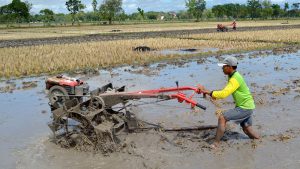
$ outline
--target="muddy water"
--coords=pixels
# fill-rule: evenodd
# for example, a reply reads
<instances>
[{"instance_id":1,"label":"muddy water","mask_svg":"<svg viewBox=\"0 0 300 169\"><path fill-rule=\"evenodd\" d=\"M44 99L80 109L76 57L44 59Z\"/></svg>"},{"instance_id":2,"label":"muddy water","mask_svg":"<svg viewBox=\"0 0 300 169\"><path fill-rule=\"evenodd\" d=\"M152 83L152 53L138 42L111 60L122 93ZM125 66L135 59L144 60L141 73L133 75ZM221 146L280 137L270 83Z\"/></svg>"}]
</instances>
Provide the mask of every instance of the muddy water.
<instances>
[{"instance_id":1,"label":"muddy water","mask_svg":"<svg viewBox=\"0 0 300 169\"><path fill-rule=\"evenodd\" d=\"M155 52L155 53L164 54L162 55L177 54L183 55L188 54L194 54L206 52L216 52L220 50L217 48L211 48L197 49L191 48L193 49L188 49L172 50L164 50L159 52Z\"/></svg>"},{"instance_id":2,"label":"muddy water","mask_svg":"<svg viewBox=\"0 0 300 169\"><path fill-rule=\"evenodd\" d=\"M16 80L12 80L17 89L10 93L0 93L0 100L1 105L0 116L0 168L48 169L73 168L79 169L90 168L222 168L300 168L300 139L299 110L300 96L299 90L300 84L294 80L300 79L300 52L296 53L280 55L257 56L253 53L246 54L240 58L239 70L245 77L258 102L254 118L254 127L263 136L262 140L253 142L246 137L237 125L230 122L221 149L212 151L207 148L215 131L187 133L166 133L151 131L140 133L130 134L125 137L127 146L119 152L106 156L99 154L62 149L49 141L51 134L46 124L50 119L50 113L44 88L44 81L46 77L31 78ZM219 61L213 57L205 58L205 63L197 64L197 59L179 64L169 63L136 68L124 67L108 71L106 70L100 71L100 75L92 77L77 76L86 80L90 85L92 89L110 82L117 86L126 85L129 91L175 86L175 81L179 81L179 85L195 85L199 83L204 85L211 89L218 89L227 83L221 69L215 64ZM215 106L198 95L195 99L208 107L207 111L191 110L188 105L179 104L175 101L170 101L133 107L139 118L152 123L159 123L166 127L173 127L203 125L216 124L217 119L214 114ZM25 90L20 89L23 81L38 81L37 87ZM231 97L221 104L223 108L229 108L234 106ZM145 101L151 102L156 100L142 100L133 104L141 104ZM6 86L6 82L2 82L0 86Z\"/></svg>"}]
</instances>

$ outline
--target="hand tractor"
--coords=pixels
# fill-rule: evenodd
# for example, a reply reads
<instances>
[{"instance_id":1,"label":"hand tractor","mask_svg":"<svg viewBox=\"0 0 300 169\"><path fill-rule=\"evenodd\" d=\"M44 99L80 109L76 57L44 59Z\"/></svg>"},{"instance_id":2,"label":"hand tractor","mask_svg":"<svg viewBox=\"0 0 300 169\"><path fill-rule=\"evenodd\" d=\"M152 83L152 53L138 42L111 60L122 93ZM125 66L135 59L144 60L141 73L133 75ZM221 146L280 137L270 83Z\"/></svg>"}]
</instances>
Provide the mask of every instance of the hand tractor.
<instances>
[{"instance_id":1,"label":"hand tractor","mask_svg":"<svg viewBox=\"0 0 300 169\"><path fill-rule=\"evenodd\" d=\"M223 32L228 32L228 30L227 26L226 26L222 24L217 24L217 31L220 32L220 31Z\"/></svg>"},{"instance_id":2,"label":"hand tractor","mask_svg":"<svg viewBox=\"0 0 300 169\"><path fill-rule=\"evenodd\" d=\"M52 121L48 124L54 135L54 141L65 147L74 147L78 145L89 144L95 149L99 149L104 152L112 151L114 145L121 141L117 136L118 133L123 132L133 132L137 130L150 129L141 124L141 120L137 119L133 112L132 112L127 108L132 104L129 102L140 99L156 98L156 101L162 101L174 99L181 103L185 102L193 108L198 107L204 110L207 108L191 98L196 94L201 94L201 91L194 87L187 86L179 87L178 82L176 82L177 87L127 92L125 90L125 86L118 88L113 86L111 83L91 91L89 91L89 85L85 82L81 80L60 75L55 77L51 77L46 80L46 88L49 92L49 104L51 108L52 116ZM183 91L193 91L194 93L189 97L184 94ZM204 127L199 127L195 129L206 129L215 128L215 126L208 126ZM149 127L165 130L158 125L152 125L152 127ZM182 129L173 129L177 131Z\"/></svg>"},{"instance_id":3,"label":"hand tractor","mask_svg":"<svg viewBox=\"0 0 300 169\"><path fill-rule=\"evenodd\" d=\"M228 27L226 26L232 26L233 31L234 30L237 30L237 24L235 20L230 24L228 25L221 24L217 24L217 31L220 32L220 31L223 32L228 32Z\"/></svg>"}]
</instances>

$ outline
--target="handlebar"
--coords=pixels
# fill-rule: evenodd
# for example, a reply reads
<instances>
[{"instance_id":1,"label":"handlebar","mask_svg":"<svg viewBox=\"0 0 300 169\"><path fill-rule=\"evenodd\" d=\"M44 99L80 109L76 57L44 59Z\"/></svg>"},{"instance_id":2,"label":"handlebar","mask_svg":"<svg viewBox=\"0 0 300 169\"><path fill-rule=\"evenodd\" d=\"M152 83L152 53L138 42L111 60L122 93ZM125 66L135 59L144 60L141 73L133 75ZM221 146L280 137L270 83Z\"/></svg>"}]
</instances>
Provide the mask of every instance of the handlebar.
<instances>
[{"instance_id":1,"label":"handlebar","mask_svg":"<svg viewBox=\"0 0 300 169\"><path fill-rule=\"evenodd\" d=\"M196 106L204 110L208 109L204 106L198 103L197 102Z\"/></svg>"},{"instance_id":2,"label":"handlebar","mask_svg":"<svg viewBox=\"0 0 300 169\"><path fill-rule=\"evenodd\" d=\"M122 96L123 100L124 99L126 95L127 99L130 99L149 98L155 98L155 97L159 98L161 97L169 99L177 99L179 103L185 102L191 105L192 108L196 106L204 110L206 110L206 107L198 103L194 100L192 98L195 93L199 94L204 93L198 88L197 88L189 86L181 86L183 87L170 88L166 88L150 90L146 90L131 92L122 92L114 94L115 95ZM180 91L189 91L194 91L194 94L188 97L183 93ZM176 94L172 94L162 95L162 93L167 93L170 92L176 92ZM110 94L105 94L108 95L112 95Z\"/></svg>"}]
</instances>

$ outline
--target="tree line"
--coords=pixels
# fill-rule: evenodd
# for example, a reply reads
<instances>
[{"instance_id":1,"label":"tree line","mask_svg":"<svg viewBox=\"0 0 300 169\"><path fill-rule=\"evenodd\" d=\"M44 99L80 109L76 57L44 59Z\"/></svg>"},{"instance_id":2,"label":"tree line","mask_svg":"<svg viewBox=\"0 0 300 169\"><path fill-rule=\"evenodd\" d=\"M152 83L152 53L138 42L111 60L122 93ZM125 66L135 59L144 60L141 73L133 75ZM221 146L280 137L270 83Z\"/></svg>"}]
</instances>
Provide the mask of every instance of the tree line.
<instances>
[{"instance_id":1,"label":"tree line","mask_svg":"<svg viewBox=\"0 0 300 169\"><path fill-rule=\"evenodd\" d=\"M212 8L212 12L214 13L217 18L231 17L232 18L249 18L253 19L258 18L267 19L271 18L292 17L299 17L299 5L300 3L292 3L294 4L285 3L283 8L281 8L281 6L277 4L273 4L270 0L261 0L263 1L255 0L248 0L246 4L235 4L231 3L222 5L217 5Z\"/></svg>"},{"instance_id":2,"label":"tree line","mask_svg":"<svg viewBox=\"0 0 300 169\"><path fill-rule=\"evenodd\" d=\"M230 3L219 5L215 5L210 9L206 9L206 0L186 0L186 6L187 10L185 10L174 12L155 12L153 11L145 12L142 8L138 7L136 12L130 14L126 14L122 7L122 0L104 0L102 4L98 4L97 0L91 0L91 4L93 8L93 11L86 12L82 11L87 7L79 0L66 0L64 5L69 12L68 14L56 13L52 10L47 8L42 10L37 14L31 14L32 4L27 1L16 0L12 0L12 2L6 5L0 7L0 23L12 24L15 23L23 23L42 22L46 25L50 25L51 23L62 24L70 21L73 25L82 22L101 22L105 24L111 24L115 21L138 20L182 20L195 19L196 21L214 19L218 20L235 19L274 19L286 17L300 17L300 8L299 10L300 3L292 3L294 4L285 3L283 7L278 4L273 3L269 0L248 0L246 4Z\"/></svg>"}]
</instances>

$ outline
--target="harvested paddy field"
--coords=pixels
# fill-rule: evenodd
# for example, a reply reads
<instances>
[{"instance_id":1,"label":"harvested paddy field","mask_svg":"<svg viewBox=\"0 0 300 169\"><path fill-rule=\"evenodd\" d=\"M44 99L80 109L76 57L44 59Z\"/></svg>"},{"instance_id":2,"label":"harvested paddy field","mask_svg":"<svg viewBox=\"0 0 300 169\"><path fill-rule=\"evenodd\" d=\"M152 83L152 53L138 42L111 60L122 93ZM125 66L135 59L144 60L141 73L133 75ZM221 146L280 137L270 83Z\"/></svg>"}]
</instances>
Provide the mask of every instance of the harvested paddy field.
<instances>
[{"instance_id":1,"label":"harvested paddy field","mask_svg":"<svg viewBox=\"0 0 300 169\"><path fill-rule=\"evenodd\" d=\"M20 28L7 28L6 29L4 25L0 25L0 40L24 39L39 38L61 37L76 36L88 35L103 34L110 34L113 32L119 34L131 32L152 32L182 30L200 29L211 28L216 28L217 23L229 24L225 22L187 22L169 23L150 23L146 24L136 23L138 24L117 25L87 26L89 25L73 26L65 26L43 27L34 27L34 24L32 27L28 27L28 25L20 26ZM291 25L299 25L300 21L296 20L289 20L288 22L285 20L273 20L268 21L238 21L238 27L252 27L273 26Z\"/></svg>"},{"instance_id":2,"label":"harvested paddy field","mask_svg":"<svg viewBox=\"0 0 300 169\"><path fill-rule=\"evenodd\" d=\"M10 36L5 32L0 32L2 39L0 39L0 48L7 47L30 46L34 45L57 44L62 44L79 43L95 41L104 41L133 39L152 38L165 37L184 36L192 34L207 33L211 33L216 32L216 25L218 24L213 22L213 27L210 22L208 27L206 27L201 24L197 28L194 24L190 25L189 24L176 27L176 24L172 26L172 24L161 30L155 30L150 24L149 28L145 26L141 30L132 28L131 31L122 31L115 33L109 32L103 33L89 33L89 29L95 29L92 27L87 28L83 27L78 29L84 33L75 35L64 33L61 35L56 33L52 34L47 32L48 28L44 28L39 31L37 27L31 30L31 33L22 32L25 30L20 30L12 31L12 35ZM237 31L245 31L268 30L288 29L299 28L300 24L296 21L292 24L285 25L280 23L280 21L275 21L277 22L272 22L272 24L260 22L250 22L246 24L241 23L238 27ZM67 32L73 28L63 28ZM111 29L114 30L121 30L119 29ZM61 28L54 28L59 30ZM45 34L48 36L41 36ZM159 25L155 25L158 27Z\"/></svg>"},{"instance_id":3,"label":"harvested paddy field","mask_svg":"<svg viewBox=\"0 0 300 169\"><path fill-rule=\"evenodd\" d=\"M219 33L215 33L199 34L189 35L183 38L191 39L206 40L217 40L234 41L245 42L243 41L250 42L260 42L276 43L295 44L299 44L300 34L300 30L299 28L297 29L288 29L280 30L280 29L275 31L273 30L261 30L249 32L250 31L236 32L227 32L222 34L222 36L221 37Z\"/></svg>"}]
</instances>

